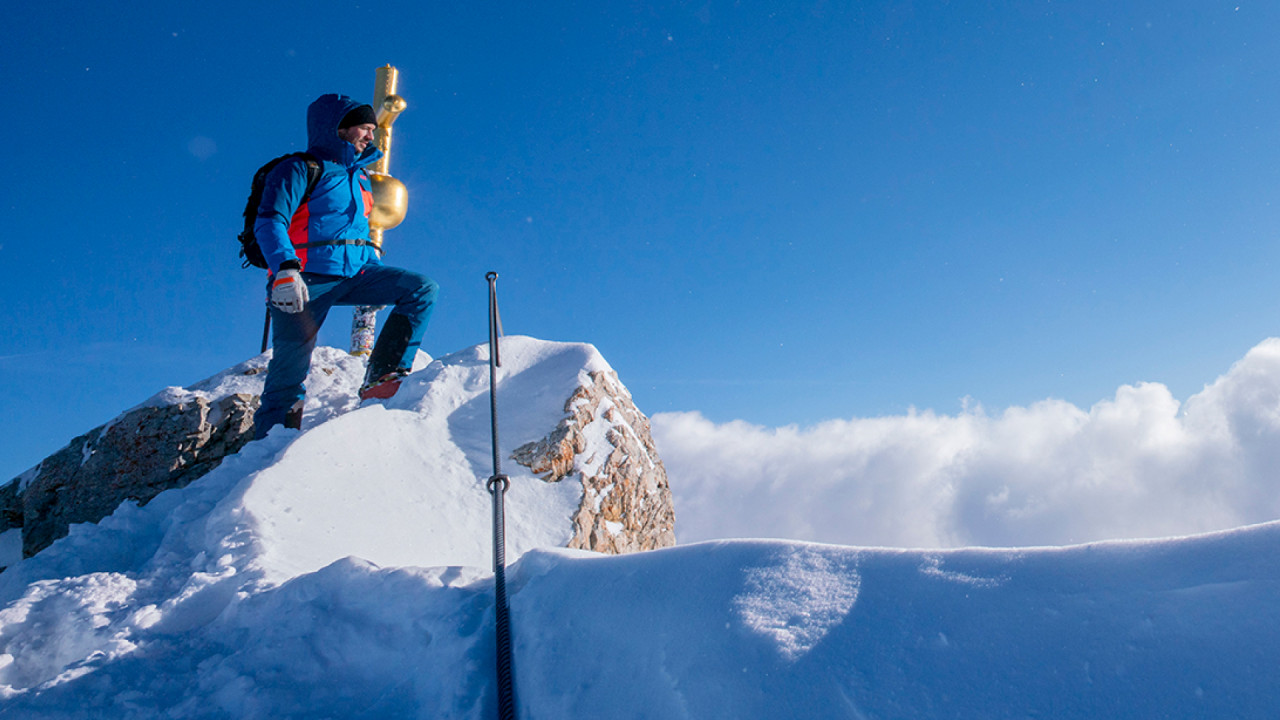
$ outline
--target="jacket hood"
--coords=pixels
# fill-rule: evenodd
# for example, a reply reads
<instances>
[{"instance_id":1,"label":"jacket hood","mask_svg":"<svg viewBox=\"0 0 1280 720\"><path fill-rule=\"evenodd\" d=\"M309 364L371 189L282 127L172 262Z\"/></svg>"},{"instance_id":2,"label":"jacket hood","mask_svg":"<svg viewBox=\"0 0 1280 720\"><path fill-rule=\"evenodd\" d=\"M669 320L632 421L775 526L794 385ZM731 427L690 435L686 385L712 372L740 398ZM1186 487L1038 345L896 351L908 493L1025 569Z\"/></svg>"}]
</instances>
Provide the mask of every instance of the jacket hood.
<instances>
[{"instance_id":1,"label":"jacket hood","mask_svg":"<svg viewBox=\"0 0 1280 720\"><path fill-rule=\"evenodd\" d=\"M364 167L374 162L383 155L372 142L357 158L354 146L339 137L337 133L339 124L346 114L363 103L344 95L334 94L327 94L321 96L309 106L307 115L308 151L322 159L336 162L348 167Z\"/></svg>"}]
</instances>

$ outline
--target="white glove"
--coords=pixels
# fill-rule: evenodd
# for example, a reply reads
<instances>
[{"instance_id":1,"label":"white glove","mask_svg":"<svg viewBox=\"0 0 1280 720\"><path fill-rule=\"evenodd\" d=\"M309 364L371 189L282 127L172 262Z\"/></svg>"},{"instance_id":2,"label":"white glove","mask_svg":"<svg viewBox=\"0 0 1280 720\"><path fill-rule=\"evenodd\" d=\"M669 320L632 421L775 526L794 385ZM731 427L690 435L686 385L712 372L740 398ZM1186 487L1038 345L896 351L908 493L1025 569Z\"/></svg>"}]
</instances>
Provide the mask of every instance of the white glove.
<instances>
[{"instance_id":1,"label":"white glove","mask_svg":"<svg viewBox=\"0 0 1280 720\"><path fill-rule=\"evenodd\" d=\"M282 312L291 313L297 313L302 311L304 306L309 299L309 291L298 270L288 269L279 272L273 282L270 297L271 304Z\"/></svg>"}]
</instances>

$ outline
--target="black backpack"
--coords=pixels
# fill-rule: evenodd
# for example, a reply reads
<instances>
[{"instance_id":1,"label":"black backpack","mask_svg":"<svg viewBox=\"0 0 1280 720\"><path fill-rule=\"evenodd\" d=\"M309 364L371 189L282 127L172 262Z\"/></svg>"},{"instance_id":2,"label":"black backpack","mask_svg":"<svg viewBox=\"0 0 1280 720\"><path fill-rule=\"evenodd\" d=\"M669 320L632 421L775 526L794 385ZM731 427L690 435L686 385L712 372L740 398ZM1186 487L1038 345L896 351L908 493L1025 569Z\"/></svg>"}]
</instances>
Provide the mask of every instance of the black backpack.
<instances>
[{"instance_id":1,"label":"black backpack","mask_svg":"<svg viewBox=\"0 0 1280 720\"><path fill-rule=\"evenodd\" d=\"M303 158L306 162L308 174L308 181L300 205L307 202L322 173L322 166L319 160L308 152L292 152L273 159L258 169L254 176L244 212L244 230L238 237L241 246L239 255L243 260L242 267L269 268L253 232L267 175L282 161L297 157Z\"/></svg>"}]
</instances>

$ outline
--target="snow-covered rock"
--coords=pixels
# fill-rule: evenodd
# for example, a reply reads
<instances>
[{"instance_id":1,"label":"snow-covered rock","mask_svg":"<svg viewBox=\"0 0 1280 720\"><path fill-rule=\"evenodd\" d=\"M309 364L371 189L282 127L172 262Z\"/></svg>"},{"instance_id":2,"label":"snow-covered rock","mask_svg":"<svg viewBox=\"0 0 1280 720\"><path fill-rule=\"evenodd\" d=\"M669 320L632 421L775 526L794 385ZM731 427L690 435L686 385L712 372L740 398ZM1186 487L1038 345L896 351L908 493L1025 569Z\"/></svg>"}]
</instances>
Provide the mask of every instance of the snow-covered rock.
<instances>
[{"instance_id":1,"label":"snow-covered rock","mask_svg":"<svg viewBox=\"0 0 1280 720\"><path fill-rule=\"evenodd\" d=\"M67 533L70 524L100 521L127 499L144 504L164 490L183 487L217 467L225 456L236 453L253 437L253 421L270 353L256 357L187 388L169 387L105 424L92 429L0 489L0 532L20 528L23 555L30 557ZM308 420L313 425L352 409L362 367L360 361L334 348L317 348L308 382Z\"/></svg>"},{"instance_id":2,"label":"snow-covered rock","mask_svg":"<svg viewBox=\"0 0 1280 720\"><path fill-rule=\"evenodd\" d=\"M284 481L293 524L267 523L282 542L267 542L268 553L285 552L313 558L309 570L335 559L309 535L308 522L327 522L346 533L344 544L365 536L380 549L377 560L394 564L422 560L423 547L439 547L439 536L485 520L488 511L484 495L464 504L473 512L424 524L418 505L403 500L421 494L423 473L451 478L453 487L471 487L476 476L491 476L488 425L488 346L479 346L436 363L421 353L401 393L384 408L409 410L386 416L378 405L354 419L342 418L357 407L355 395L364 371L363 362L335 348L318 348L313 359L303 423L306 432L279 467L258 480L249 499L266 503L262 512L269 516L275 508L276 478L300 475L335 479L330 487L309 487L305 498L294 497L291 483ZM590 346L513 337L504 339L503 396L521 439L534 435L539 441L573 427L576 446L560 458L566 472L515 488L513 498L535 502L539 513L554 512L560 532L527 537L531 547L549 544L621 553L674 545L674 515L669 487L644 417L602 357ZM249 441L269 354L264 354L187 388L167 388L138 407L77 439L0 491L0 531L20 526L25 556L31 556L67 533L70 524L100 521L126 500L144 504L166 489L183 487L210 471ZM379 498L363 494L364 479L373 467L403 481L403 487L381 488ZM364 527L338 521L342 517L381 518ZM469 549L469 562L489 550L479 541ZM391 546L403 548L405 556L383 557ZM305 543L287 543L299 527ZM574 480L550 489L544 485L568 477ZM590 420L579 433L577 420L586 415ZM463 446L451 447L454 438L463 438ZM516 520L516 536L525 528ZM358 543L343 552L359 552ZM350 473L327 472L350 467Z\"/></svg>"},{"instance_id":3,"label":"snow-covered rock","mask_svg":"<svg viewBox=\"0 0 1280 720\"><path fill-rule=\"evenodd\" d=\"M582 484L582 499L574 518L573 537L567 547L610 553L636 552L675 545L674 512L666 473L650 433L648 420L635 406L629 393L612 371L598 370L590 373L565 404L566 416L549 436L516 449L512 457L547 481L558 482L572 477Z\"/></svg>"},{"instance_id":4,"label":"snow-covered rock","mask_svg":"<svg viewBox=\"0 0 1280 720\"><path fill-rule=\"evenodd\" d=\"M255 396L234 394L213 403L198 395L172 404L138 408L77 438L60 451L45 459L22 486L11 500L21 511L16 518L22 530L24 556L31 556L66 534L69 524L100 521L127 498L144 503L166 489L184 486L216 467L225 455L238 451L252 437L253 415L258 403Z\"/></svg>"}]
</instances>

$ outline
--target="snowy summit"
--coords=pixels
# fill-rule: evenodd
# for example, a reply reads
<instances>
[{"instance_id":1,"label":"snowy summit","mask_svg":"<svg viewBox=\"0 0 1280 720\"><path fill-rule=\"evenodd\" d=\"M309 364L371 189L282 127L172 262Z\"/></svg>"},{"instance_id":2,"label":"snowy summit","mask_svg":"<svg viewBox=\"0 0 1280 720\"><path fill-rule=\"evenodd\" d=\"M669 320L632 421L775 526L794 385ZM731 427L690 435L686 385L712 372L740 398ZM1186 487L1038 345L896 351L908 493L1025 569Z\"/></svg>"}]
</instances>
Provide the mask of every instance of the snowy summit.
<instances>
[{"instance_id":1,"label":"snowy summit","mask_svg":"<svg viewBox=\"0 0 1280 720\"><path fill-rule=\"evenodd\" d=\"M513 479L507 498L507 536L518 715L523 718L1024 718L1276 717L1280 710L1280 523L1179 539L1033 549L910 551L757 540L716 541L620 556L566 548L578 538L636 550L616 537L641 537L632 519L666 523L652 508L663 488L643 474L622 475L639 490L621 501L611 485L590 482L633 464L638 474L661 463L634 448L620 454L618 437L640 433L616 391L602 400L588 390L613 372L592 346L513 337L503 340L498 398L504 471ZM486 718L496 716L489 499L483 480L491 474L487 347L479 346L436 360L424 358L391 401L355 408L344 370L313 379L303 432L277 429L185 487L161 493L143 506L127 502L99 523L73 525L68 536L0 573L0 716L32 718ZM236 370L153 401L254 388ZM552 469L527 468L510 458L536 456Z\"/></svg>"}]
</instances>

